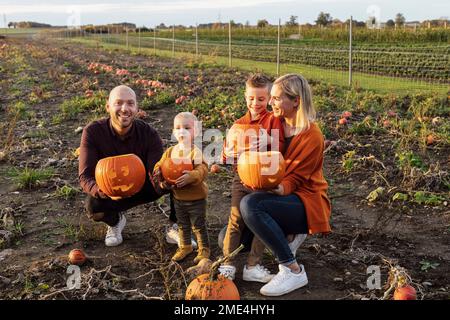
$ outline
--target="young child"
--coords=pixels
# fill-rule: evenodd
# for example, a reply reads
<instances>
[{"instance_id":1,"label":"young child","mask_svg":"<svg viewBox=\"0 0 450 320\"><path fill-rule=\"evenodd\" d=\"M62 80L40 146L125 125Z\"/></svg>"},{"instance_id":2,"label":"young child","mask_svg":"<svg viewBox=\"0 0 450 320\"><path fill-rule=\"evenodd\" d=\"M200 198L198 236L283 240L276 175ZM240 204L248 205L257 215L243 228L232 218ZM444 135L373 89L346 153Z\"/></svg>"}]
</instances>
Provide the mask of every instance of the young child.
<instances>
[{"instance_id":1,"label":"young child","mask_svg":"<svg viewBox=\"0 0 450 320\"><path fill-rule=\"evenodd\" d=\"M243 117L235 121L235 124L258 124L260 128L265 129L268 135L274 134L272 138L269 135L267 150L283 151L284 135L280 120L267 110L272 83L268 77L260 74L255 74L246 81L245 97L248 111ZM239 210L242 197L254 191L244 186L235 169L235 175L232 182L232 204L228 223L223 245L223 254L228 255L240 246L241 238L245 225ZM265 246L257 237L253 237L250 252L248 256L247 263L243 270L243 280L248 281L269 282L273 276L267 269L260 265ZM234 280L236 270L233 259L229 259L219 267L219 271L225 276ZM227 143L225 139L222 153L223 161L236 163L237 157L231 159L226 155ZM276 137L279 141L271 141Z\"/></svg>"},{"instance_id":2,"label":"young child","mask_svg":"<svg viewBox=\"0 0 450 320\"><path fill-rule=\"evenodd\" d=\"M201 150L194 145L194 138L198 133L196 129L198 122L196 116L189 112L181 112L174 117L174 124L173 133L178 143L166 150L159 162L154 166L154 179L161 189L171 190L173 194L180 244L176 252L172 258L175 261L181 261L188 255L193 252L193 247L191 241L191 228L197 240L198 251L193 263L197 263L204 258L209 258L210 254L210 250L209 239L206 226L206 200L208 192L208 188L205 182L208 171L208 167L203 158ZM189 171L183 171L183 175L178 178L173 186L169 185L164 179L160 169L162 164L166 158L171 158L175 161L179 160L188 161L193 164L193 170Z\"/></svg>"}]
</instances>

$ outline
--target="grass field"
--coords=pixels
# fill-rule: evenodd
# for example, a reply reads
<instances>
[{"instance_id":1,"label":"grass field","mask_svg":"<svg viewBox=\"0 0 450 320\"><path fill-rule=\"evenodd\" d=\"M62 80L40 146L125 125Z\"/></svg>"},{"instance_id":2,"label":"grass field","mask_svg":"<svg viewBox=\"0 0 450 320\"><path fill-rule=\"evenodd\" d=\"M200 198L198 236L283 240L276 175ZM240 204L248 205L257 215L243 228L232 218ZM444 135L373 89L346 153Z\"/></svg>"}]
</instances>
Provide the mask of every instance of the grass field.
<instances>
[{"instance_id":1,"label":"grass field","mask_svg":"<svg viewBox=\"0 0 450 320\"><path fill-rule=\"evenodd\" d=\"M444 95L448 93L449 88L446 84L440 85L431 85L425 82L413 81L405 79L366 74L355 72L353 74L353 85L366 89L373 90L377 92L384 93L411 94L424 91L430 92L435 92L440 95ZM342 86L348 86L348 76L347 72L341 71L336 71L308 65L294 64L282 64L280 67L280 74L287 73L301 73L309 79L319 80ZM240 59L232 59L232 66L245 70L253 71L257 70L272 75L276 75L276 63ZM102 42L95 39L72 39L69 41L74 41L95 47L99 42L104 48L113 49L121 49L126 50L126 44L115 44ZM172 57L172 51L149 48L141 48L140 52L141 54L162 56L167 57ZM214 56L202 56L206 61L222 65L229 65L228 57ZM174 57L181 58L195 59L195 54L175 52ZM129 46L132 53L138 53L138 48Z\"/></svg>"}]
</instances>

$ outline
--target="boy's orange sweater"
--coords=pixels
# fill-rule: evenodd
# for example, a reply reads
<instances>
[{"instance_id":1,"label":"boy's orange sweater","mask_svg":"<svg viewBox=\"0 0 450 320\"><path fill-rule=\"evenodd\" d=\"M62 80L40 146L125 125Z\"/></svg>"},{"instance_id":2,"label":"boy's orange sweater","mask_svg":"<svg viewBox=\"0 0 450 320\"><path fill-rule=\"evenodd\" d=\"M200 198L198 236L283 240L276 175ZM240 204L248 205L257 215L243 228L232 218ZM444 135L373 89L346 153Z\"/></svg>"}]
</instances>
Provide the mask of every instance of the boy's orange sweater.
<instances>
[{"instance_id":1,"label":"boy's orange sweater","mask_svg":"<svg viewBox=\"0 0 450 320\"><path fill-rule=\"evenodd\" d=\"M260 117L256 120L252 120L251 115L249 111L242 117L236 120L233 124L247 124L245 125L254 124L259 124L262 128L266 130L269 137L272 129L279 129L279 151L282 152L284 151L284 132L281 120L273 115L273 113L266 110L260 114ZM222 154L222 158L223 162L226 162L226 157L223 151L225 150L226 146L226 139L224 139ZM271 151L270 144L267 149Z\"/></svg>"},{"instance_id":2,"label":"boy's orange sweater","mask_svg":"<svg viewBox=\"0 0 450 320\"><path fill-rule=\"evenodd\" d=\"M316 123L311 123L310 128L303 132L294 136L285 153L284 157L286 164L286 171L285 176L281 183L284 188L284 195L288 195L293 193L300 197L305 207L306 211L309 233L329 233L331 230L329 222L331 211L331 205L327 193L328 185L323 175L323 161L324 141L322 133Z\"/></svg>"}]
</instances>

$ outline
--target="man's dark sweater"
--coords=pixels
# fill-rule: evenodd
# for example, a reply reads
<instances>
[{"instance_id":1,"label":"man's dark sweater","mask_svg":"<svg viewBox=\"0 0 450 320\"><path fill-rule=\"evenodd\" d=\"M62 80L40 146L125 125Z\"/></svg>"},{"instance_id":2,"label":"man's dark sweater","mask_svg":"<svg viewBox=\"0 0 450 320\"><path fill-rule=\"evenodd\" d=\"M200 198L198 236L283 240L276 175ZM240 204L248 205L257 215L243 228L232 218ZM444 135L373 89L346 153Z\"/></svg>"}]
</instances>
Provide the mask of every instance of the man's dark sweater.
<instances>
[{"instance_id":1,"label":"man's dark sweater","mask_svg":"<svg viewBox=\"0 0 450 320\"><path fill-rule=\"evenodd\" d=\"M143 162L147 172L153 172L154 165L158 162L163 153L163 148L161 139L156 130L144 121L135 119L130 130L125 136L121 137L115 132L109 117L91 123L84 128L81 140L79 163L79 176L80 184L84 192L94 197L99 198L98 189L95 179L95 168L98 161L103 158L113 156L132 153L138 156ZM149 180L149 174L146 179Z\"/></svg>"}]
</instances>

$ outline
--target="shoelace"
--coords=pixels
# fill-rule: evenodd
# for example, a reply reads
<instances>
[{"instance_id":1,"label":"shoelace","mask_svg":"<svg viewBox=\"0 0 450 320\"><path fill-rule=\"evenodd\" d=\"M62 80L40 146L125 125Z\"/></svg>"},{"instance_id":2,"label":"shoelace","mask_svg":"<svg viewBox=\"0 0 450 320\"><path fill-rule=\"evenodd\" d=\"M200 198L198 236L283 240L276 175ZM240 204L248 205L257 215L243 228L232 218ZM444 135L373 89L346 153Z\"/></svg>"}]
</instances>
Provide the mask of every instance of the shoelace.
<instances>
[{"instance_id":1,"label":"shoelace","mask_svg":"<svg viewBox=\"0 0 450 320\"><path fill-rule=\"evenodd\" d=\"M265 267L258 264L258 265L255 266L257 269L267 275L271 274L270 273L270 271L266 268Z\"/></svg>"},{"instance_id":2,"label":"shoelace","mask_svg":"<svg viewBox=\"0 0 450 320\"><path fill-rule=\"evenodd\" d=\"M233 276L234 270L230 268L227 268L219 267L219 271L224 277L228 278L232 278Z\"/></svg>"}]
</instances>

